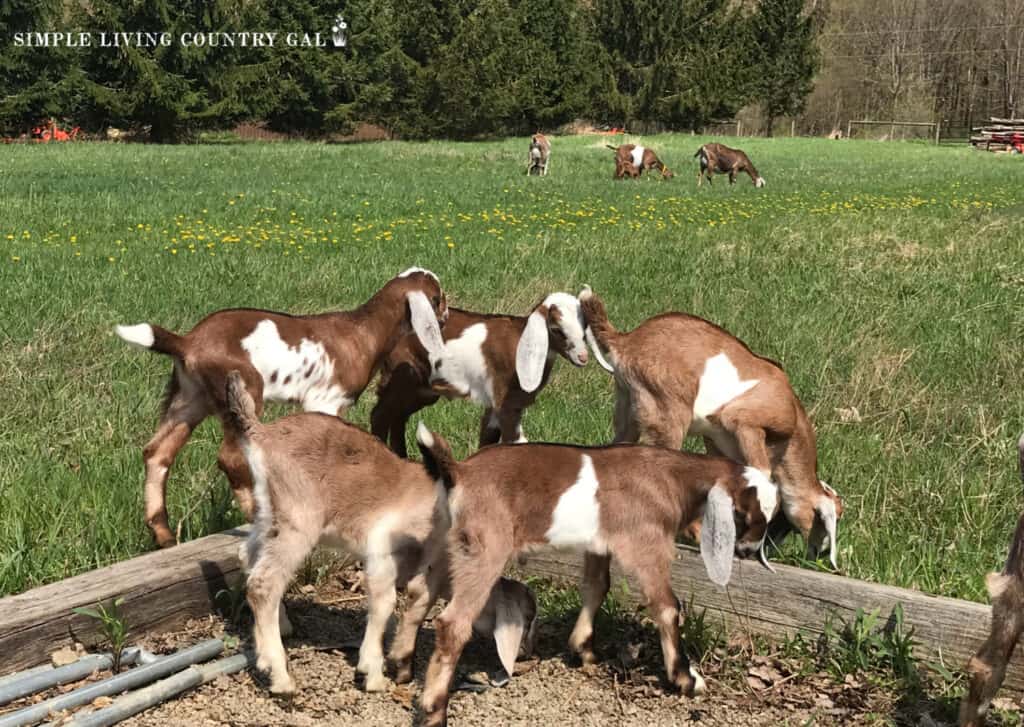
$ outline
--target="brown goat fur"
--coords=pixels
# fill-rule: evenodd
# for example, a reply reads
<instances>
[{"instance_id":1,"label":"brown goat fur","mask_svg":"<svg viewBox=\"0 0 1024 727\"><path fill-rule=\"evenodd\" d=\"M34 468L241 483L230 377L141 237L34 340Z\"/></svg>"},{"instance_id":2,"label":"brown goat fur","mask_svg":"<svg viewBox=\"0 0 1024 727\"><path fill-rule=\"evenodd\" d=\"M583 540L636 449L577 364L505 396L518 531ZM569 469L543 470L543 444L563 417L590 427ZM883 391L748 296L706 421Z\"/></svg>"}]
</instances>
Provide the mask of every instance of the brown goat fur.
<instances>
[{"instance_id":1,"label":"brown goat fur","mask_svg":"<svg viewBox=\"0 0 1024 727\"><path fill-rule=\"evenodd\" d=\"M116 327L117 335L132 344L173 357L173 370L159 427L142 452L146 470L145 485L146 521L160 547L174 546L176 539L169 527L165 502L166 483L172 463L196 427L209 416L225 416L225 381L229 370L239 370L260 411L265 400L297 402L306 410L341 415L358 399L388 352L412 328L434 351L441 347L439 325L447 316L447 302L435 275L414 267L390 281L363 305L352 311L300 316L250 309L220 310L206 317L187 334L179 335L148 323ZM243 514L251 520L253 511L252 480L241 449L226 427L217 462L227 477Z\"/></svg>"},{"instance_id":2,"label":"brown goat fur","mask_svg":"<svg viewBox=\"0 0 1024 727\"><path fill-rule=\"evenodd\" d=\"M427 671L422 700L427 725L445 723L449 685L472 624L509 558L518 552L545 545L584 549L583 605L568 645L585 662L593 662L593 619L608 591L610 558L614 556L624 570L639 581L651 617L658 625L668 682L689 696L701 693L705 685L679 644L679 603L672 589L670 571L675 555L675 537L680 528L703 514L706 532L701 548L710 577L719 584L728 583L734 552L749 554L761 551L769 520L776 510L777 489L757 472L727 459L636 445L590 447L544 444L501 445L485 448L460 463L455 461L445 440L421 427L418 437L425 464L451 491L449 498L453 521L447 536L453 597L436 621L436 645Z\"/></svg>"},{"instance_id":3,"label":"brown goat fur","mask_svg":"<svg viewBox=\"0 0 1024 727\"><path fill-rule=\"evenodd\" d=\"M649 319L630 332L618 332L610 322L602 300L588 289L580 294L582 310L599 361L614 374L616 392L614 420L615 442L634 442L679 449L687 435L702 435L708 453L723 455L757 469L779 485L783 508L769 536L778 545L792 524L803 534L814 557L826 541L835 565L835 526L843 511L842 501L832 489L818 479L815 432L781 365L753 353L742 341L704 319L681 313L665 313ZM700 537L699 523L695 521L686 533L695 539Z\"/></svg>"},{"instance_id":4,"label":"brown goat fur","mask_svg":"<svg viewBox=\"0 0 1024 727\"><path fill-rule=\"evenodd\" d=\"M745 152L741 150L731 148L719 143L704 144L693 156L700 159L700 167L697 180L700 187L706 175L708 183L712 184L714 173L723 173L728 174L730 184L734 184L736 175L741 172L748 173L756 187L763 187L766 181L761 177Z\"/></svg>"},{"instance_id":5,"label":"brown goat fur","mask_svg":"<svg viewBox=\"0 0 1024 727\"><path fill-rule=\"evenodd\" d=\"M292 694L297 686L289 673L281 636L291 630L280 601L294 573L316 545L322 544L352 553L364 561L368 616L357 668L368 691L380 691L387 685L383 669L383 638L386 625L396 605L396 590L407 585L410 598L404 625L393 641L391 658L399 682L411 680L416 634L429 608L422 605L448 593L448 570L445 544L450 518L446 491L421 465L397 457L377 438L333 416L316 413L294 414L265 425L258 420L257 408L241 375L235 370L228 375L226 425L242 447L255 481L256 518L241 558L248 569L247 597L253 613L258 668L269 671L271 692ZM473 625L478 632L495 637L504 667L511 673L516 650L527 634L526 651L532 649L536 603L528 587L503 578L485 597L487 604Z\"/></svg>"},{"instance_id":6,"label":"brown goat fur","mask_svg":"<svg viewBox=\"0 0 1024 727\"><path fill-rule=\"evenodd\" d=\"M537 132L531 138L527 168L527 175L535 173L542 176L546 176L548 172L551 148L551 143L544 134Z\"/></svg>"},{"instance_id":7,"label":"brown goat fur","mask_svg":"<svg viewBox=\"0 0 1024 727\"><path fill-rule=\"evenodd\" d=\"M556 356L561 356L577 367L586 366L589 357L577 298L565 293L556 293L548 296L526 316L491 315L450 308L449 317L442 330L446 346L432 368L426 350L414 335L406 336L384 360L377 392L379 400L371 413L371 430L401 456L406 456L405 432L408 419L417 411L438 401L441 396L449 398L468 398L485 408L480 423L479 447L500 442L525 442L521 426L524 410L531 405L548 381ZM537 319L531 327L530 322L534 315Z\"/></svg>"},{"instance_id":8,"label":"brown goat fur","mask_svg":"<svg viewBox=\"0 0 1024 727\"><path fill-rule=\"evenodd\" d=\"M660 171L661 177L669 180L675 175L658 157L651 149L633 144L624 144L617 147L606 145L610 149L615 150L615 179L620 179L626 176L637 179L644 172L654 169Z\"/></svg>"},{"instance_id":9,"label":"brown goat fur","mask_svg":"<svg viewBox=\"0 0 1024 727\"><path fill-rule=\"evenodd\" d=\"M959 718L960 727L983 727L988 708L1004 679L1007 665L1024 631L1024 513L1019 518L1011 543L1009 555L1001 573L989 573L986 583L992 603L991 628L990 634L977 653L968 663L969 687L961 703ZM1018 441L1018 460L1021 477L1024 482L1024 436Z\"/></svg>"}]
</instances>

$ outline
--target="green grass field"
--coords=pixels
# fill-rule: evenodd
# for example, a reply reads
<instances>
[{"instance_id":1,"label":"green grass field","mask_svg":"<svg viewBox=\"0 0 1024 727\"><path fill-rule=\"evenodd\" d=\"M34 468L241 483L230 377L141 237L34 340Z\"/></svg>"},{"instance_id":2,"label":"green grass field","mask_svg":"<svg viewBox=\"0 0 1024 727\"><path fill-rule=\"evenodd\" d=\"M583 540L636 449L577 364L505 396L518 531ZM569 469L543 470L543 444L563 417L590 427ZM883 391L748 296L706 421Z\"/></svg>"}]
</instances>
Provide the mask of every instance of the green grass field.
<instances>
[{"instance_id":1,"label":"green grass field","mask_svg":"<svg viewBox=\"0 0 1024 727\"><path fill-rule=\"evenodd\" d=\"M336 146L305 144L211 146L65 145L7 147L0 190L0 595L123 559L152 547L141 517L142 447L154 429L169 361L126 346L111 333L113 324L151 321L181 332L217 308L245 305L307 313L356 306L393 274L414 264L438 271L453 303L474 310L524 313L546 293L592 284L621 328L673 308L714 320L784 366L817 425L822 476L843 493L847 507L840 529L840 565L848 575L959 597L984 600L983 573L1001 564L1022 499L1014 446L1024 424L1024 164L1016 158L914 144L743 139L769 185L757 191L746 177L731 189L721 176L712 189L695 187L697 136L665 136L646 139L679 174L671 181L612 182L612 158L601 137L556 139L549 178L526 178L524 141ZM595 363L580 371L561 361L552 382L524 421L530 439L601 444L611 439L612 381ZM172 528L187 514L181 536L189 539L240 521L215 462L220 429L212 419L199 429L173 469L168 491ZM424 411L423 418L466 454L476 438L477 410L465 402L449 402ZM364 427L375 397L371 386L352 415ZM784 556L798 561L801 549L794 538Z\"/></svg>"}]
</instances>

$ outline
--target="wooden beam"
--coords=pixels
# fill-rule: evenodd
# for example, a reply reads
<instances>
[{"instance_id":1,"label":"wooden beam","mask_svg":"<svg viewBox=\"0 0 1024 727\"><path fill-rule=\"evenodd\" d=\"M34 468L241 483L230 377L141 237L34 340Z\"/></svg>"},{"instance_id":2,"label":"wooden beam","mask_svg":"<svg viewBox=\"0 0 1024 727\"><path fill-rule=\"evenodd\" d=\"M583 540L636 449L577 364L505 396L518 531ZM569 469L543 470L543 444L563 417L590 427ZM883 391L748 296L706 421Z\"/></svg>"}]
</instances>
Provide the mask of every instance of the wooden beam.
<instances>
[{"instance_id":1,"label":"wooden beam","mask_svg":"<svg viewBox=\"0 0 1024 727\"><path fill-rule=\"evenodd\" d=\"M915 653L929 663L940 662L952 669L962 669L987 636L990 623L990 606L978 603L927 595L917 591L872 583L776 563L777 574L772 574L755 561L735 561L728 592L708 581L699 553L695 549L680 546L672 572L673 589L681 602L686 603L693 597L694 607L707 609L709 619L723 623L730 633L743 632L766 635L779 639L803 631L811 636L821 634L826 617L831 613L846 621L851 620L859 607L869 612L879 608L881 620L890 618L896 604L903 606L905 624L914 628L917 645ZM541 550L530 553L525 564L515 570L519 573L557 580L578 582L582 573L582 556L572 552ZM1010 663L1004 687L1018 693L1024 692L1024 654L1019 648ZM629 579L628 597L635 603L642 599L637 584ZM612 562L613 582L620 582L624 575Z\"/></svg>"},{"instance_id":2,"label":"wooden beam","mask_svg":"<svg viewBox=\"0 0 1024 727\"><path fill-rule=\"evenodd\" d=\"M78 641L90 646L102 641L95 619L74 614L71 609L124 597L121 609L134 635L171 630L184 624L188 619L208 614L215 610L214 598L217 592L239 577L238 549L248 529L241 528L191 541L173 548L154 552L0 600L0 672L6 673L30 667L47 660L53 651Z\"/></svg>"}]
</instances>

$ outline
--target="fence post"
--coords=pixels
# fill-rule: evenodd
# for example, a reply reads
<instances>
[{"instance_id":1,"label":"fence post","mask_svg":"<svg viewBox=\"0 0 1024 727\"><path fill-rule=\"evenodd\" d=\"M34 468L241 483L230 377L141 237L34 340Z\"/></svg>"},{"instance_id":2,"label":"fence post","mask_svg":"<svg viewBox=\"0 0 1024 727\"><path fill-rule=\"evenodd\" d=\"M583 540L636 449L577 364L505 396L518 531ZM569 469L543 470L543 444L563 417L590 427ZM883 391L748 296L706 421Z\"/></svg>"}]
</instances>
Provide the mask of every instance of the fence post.
<instances>
[{"instance_id":1,"label":"fence post","mask_svg":"<svg viewBox=\"0 0 1024 727\"><path fill-rule=\"evenodd\" d=\"M935 126L935 144L937 145L939 144L940 136L941 123L937 122Z\"/></svg>"}]
</instances>

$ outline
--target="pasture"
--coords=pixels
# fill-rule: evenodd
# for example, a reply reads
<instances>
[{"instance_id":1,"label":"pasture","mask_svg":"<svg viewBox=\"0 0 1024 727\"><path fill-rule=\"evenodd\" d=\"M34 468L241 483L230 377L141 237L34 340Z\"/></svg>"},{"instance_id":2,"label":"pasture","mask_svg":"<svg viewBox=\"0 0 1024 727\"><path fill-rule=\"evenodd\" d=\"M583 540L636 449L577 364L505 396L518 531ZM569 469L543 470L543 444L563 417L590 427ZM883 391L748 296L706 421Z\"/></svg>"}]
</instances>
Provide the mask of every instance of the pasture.
<instances>
[{"instance_id":1,"label":"pasture","mask_svg":"<svg viewBox=\"0 0 1024 727\"><path fill-rule=\"evenodd\" d=\"M706 138L668 134L644 139L678 175L672 180L612 181L613 162L604 137L555 138L549 177L524 176L527 142L237 145L180 147L76 144L8 147L0 189L0 596L126 558L152 546L142 519L142 446L153 432L170 361L129 347L112 335L113 324L150 321L183 333L210 311L239 305L306 313L355 307L399 270L416 264L438 272L453 304L473 310L524 313L547 293L591 284L621 329L667 309L683 310L713 320L784 366L817 427L821 475L844 495L847 511L840 525L840 568L850 576L984 601L983 573L1000 565L1022 503L1014 447L1024 423L1024 166L1019 159L921 145L791 139L723 139L747 150L768 185L757 190L745 176L731 189L723 176L698 191L693 153ZM593 362L581 371L560 360L550 384L523 420L528 439L598 444L611 440L611 378ZM220 426L208 419L179 457L167 487L171 523L186 540L241 521L216 463ZM420 413L429 426L447 435L461 456L475 444L479 410L465 402L447 402ZM353 412L352 420L365 427L375 397L371 386ZM803 549L793 537L782 558L798 563Z\"/></svg>"}]
</instances>

